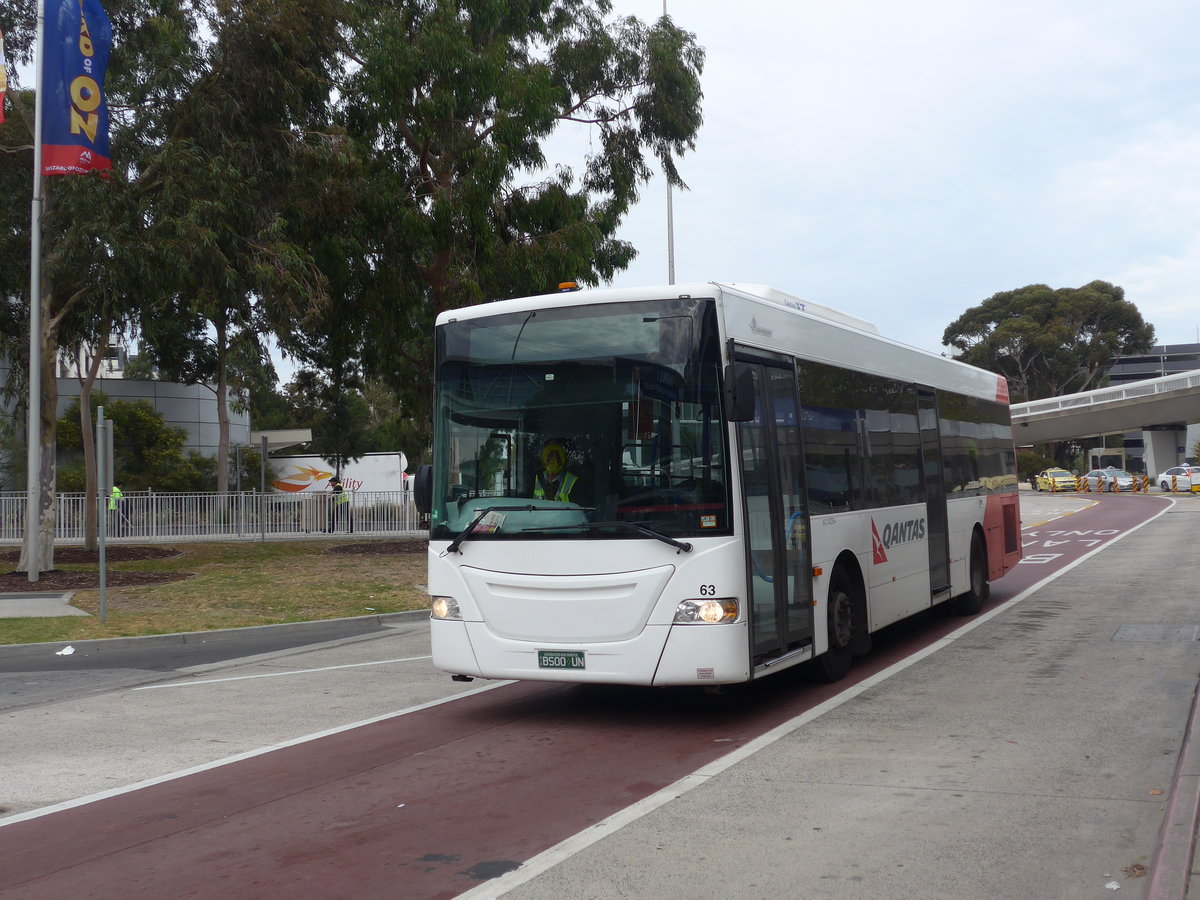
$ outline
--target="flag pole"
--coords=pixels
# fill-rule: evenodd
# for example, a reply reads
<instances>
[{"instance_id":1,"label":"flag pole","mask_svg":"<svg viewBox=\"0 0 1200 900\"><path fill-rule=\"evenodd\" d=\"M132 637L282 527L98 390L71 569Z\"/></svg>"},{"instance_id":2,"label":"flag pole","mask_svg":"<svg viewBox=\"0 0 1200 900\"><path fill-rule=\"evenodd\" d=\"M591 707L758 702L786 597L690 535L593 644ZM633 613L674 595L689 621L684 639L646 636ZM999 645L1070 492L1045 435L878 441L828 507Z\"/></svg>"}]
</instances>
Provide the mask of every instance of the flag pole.
<instances>
[{"instance_id":1,"label":"flag pole","mask_svg":"<svg viewBox=\"0 0 1200 900\"><path fill-rule=\"evenodd\" d=\"M27 500L25 538L25 552L28 580L35 583L40 577L39 542L40 523L41 437L41 269L42 157L43 77L45 25L45 4L39 0L37 7L37 27L35 73L35 106L33 180L31 209L30 317L27 446Z\"/></svg>"}]
</instances>

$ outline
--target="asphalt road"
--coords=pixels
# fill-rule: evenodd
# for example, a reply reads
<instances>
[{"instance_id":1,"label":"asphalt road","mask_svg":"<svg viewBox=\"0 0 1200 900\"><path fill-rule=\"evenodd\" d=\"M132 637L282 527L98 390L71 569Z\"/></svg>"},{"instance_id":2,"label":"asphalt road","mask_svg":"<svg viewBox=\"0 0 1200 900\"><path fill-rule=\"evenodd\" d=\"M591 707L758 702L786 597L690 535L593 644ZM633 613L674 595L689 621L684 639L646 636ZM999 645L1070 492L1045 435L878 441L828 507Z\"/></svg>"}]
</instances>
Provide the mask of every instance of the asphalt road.
<instances>
[{"instance_id":1,"label":"asphalt road","mask_svg":"<svg viewBox=\"0 0 1200 900\"><path fill-rule=\"evenodd\" d=\"M880 636L875 653L841 685L819 689L788 674L717 699L697 693L512 685L479 691L431 671L425 623L401 622L374 633L249 657L194 659L125 655L120 666L101 653L97 667L0 669L9 708L3 714L5 780L0 801L12 815L0 823L0 896L227 896L484 897L504 888L519 897L890 896L1106 896L1102 874L1119 879L1127 897L1151 882L1120 873L1153 862L1164 803L1180 753L1198 667L1188 580L1169 561L1193 539L1197 506L1182 502L1147 528L1136 528L1166 504L1155 497L1072 498L1052 495L1025 503L1027 562L999 583L976 628L957 634L965 620L927 616Z\"/></svg>"}]
</instances>

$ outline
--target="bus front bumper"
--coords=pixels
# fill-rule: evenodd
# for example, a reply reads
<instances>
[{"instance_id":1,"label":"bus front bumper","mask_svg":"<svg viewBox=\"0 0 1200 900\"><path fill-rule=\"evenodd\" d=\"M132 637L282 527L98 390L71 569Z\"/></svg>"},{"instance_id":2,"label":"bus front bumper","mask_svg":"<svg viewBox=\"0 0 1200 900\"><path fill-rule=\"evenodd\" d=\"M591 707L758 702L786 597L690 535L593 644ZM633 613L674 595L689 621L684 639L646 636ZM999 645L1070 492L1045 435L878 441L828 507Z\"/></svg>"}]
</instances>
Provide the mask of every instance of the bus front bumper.
<instances>
[{"instance_id":1,"label":"bus front bumper","mask_svg":"<svg viewBox=\"0 0 1200 900\"><path fill-rule=\"evenodd\" d=\"M433 619L430 626L434 667L453 674L492 679L532 680L574 683L597 683L654 686L683 685L711 685L746 681L750 677L746 647L746 624L646 626L638 636L626 641L591 643L526 642L497 637L483 623Z\"/></svg>"}]
</instances>

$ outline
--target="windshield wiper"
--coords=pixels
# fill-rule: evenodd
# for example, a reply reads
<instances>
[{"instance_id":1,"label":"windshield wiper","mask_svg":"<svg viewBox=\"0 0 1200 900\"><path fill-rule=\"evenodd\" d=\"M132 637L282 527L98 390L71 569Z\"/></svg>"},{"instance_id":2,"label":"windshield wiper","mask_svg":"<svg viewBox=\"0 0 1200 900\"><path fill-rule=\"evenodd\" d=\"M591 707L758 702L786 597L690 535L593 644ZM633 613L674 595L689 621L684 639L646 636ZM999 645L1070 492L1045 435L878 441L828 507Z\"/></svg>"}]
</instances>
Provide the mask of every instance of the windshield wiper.
<instances>
[{"instance_id":1,"label":"windshield wiper","mask_svg":"<svg viewBox=\"0 0 1200 900\"><path fill-rule=\"evenodd\" d=\"M462 543L474 533L475 526L490 512L530 512L548 509L547 507L530 504L522 505L496 505L484 507L478 510L477 514L467 527L457 534L440 556L455 552L462 552L458 549ZM595 507L578 507L579 512L588 512L593 511Z\"/></svg>"},{"instance_id":2,"label":"windshield wiper","mask_svg":"<svg viewBox=\"0 0 1200 900\"><path fill-rule=\"evenodd\" d=\"M540 508L530 504L515 506L499 505L489 506L479 509L478 513L465 529L458 533L441 555L443 556L449 553L458 552L460 546L473 532L476 525L490 512L527 511L532 511Z\"/></svg>"},{"instance_id":3,"label":"windshield wiper","mask_svg":"<svg viewBox=\"0 0 1200 900\"><path fill-rule=\"evenodd\" d=\"M522 530L526 531L553 531L579 529L588 530L596 530L604 528L625 528L656 539L675 547L681 552L691 552L693 545L685 541L680 541L637 522L625 521L609 521L594 523L580 523L572 525L540 527Z\"/></svg>"}]
</instances>

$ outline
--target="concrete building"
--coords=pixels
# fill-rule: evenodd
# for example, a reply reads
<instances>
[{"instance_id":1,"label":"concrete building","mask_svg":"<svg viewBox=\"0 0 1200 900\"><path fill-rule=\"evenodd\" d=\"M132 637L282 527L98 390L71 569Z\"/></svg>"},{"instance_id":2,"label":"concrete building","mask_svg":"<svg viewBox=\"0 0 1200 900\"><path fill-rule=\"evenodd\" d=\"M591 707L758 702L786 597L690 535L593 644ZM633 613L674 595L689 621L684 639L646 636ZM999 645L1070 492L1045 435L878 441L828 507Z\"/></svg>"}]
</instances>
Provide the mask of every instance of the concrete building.
<instances>
[{"instance_id":1,"label":"concrete building","mask_svg":"<svg viewBox=\"0 0 1200 900\"><path fill-rule=\"evenodd\" d=\"M126 357L124 348L116 345L108 347L92 391L104 393L109 399L130 402L141 400L149 402L169 426L183 429L186 435L184 449L193 450L210 457L216 457L219 441L219 430L215 389L207 385L184 385L167 381L126 379L124 375ZM57 416L61 417L80 396L80 387L76 368L61 358L59 364ZM239 411L229 404L229 447L249 445L250 441L249 411ZM9 366L8 361L0 358L0 384L7 383ZM16 423L23 434L25 422ZM6 414L12 415L13 409L5 409Z\"/></svg>"},{"instance_id":2,"label":"concrete building","mask_svg":"<svg viewBox=\"0 0 1200 900\"><path fill-rule=\"evenodd\" d=\"M1128 467L1133 471L1154 475L1172 466L1196 461L1195 447L1200 438L1200 403L1190 421L1147 426L1140 431L1127 432L1124 436L1124 448ZM1108 374L1108 386L1121 386L1139 381L1200 370L1200 343L1157 345L1146 353L1116 358Z\"/></svg>"},{"instance_id":3,"label":"concrete building","mask_svg":"<svg viewBox=\"0 0 1200 900\"><path fill-rule=\"evenodd\" d=\"M1144 354L1116 357L1108 374L1108 386L1116 386L1146 379L1181 373L1200 369L1200 344L1157 345Z\"/></svg>"},{"instance_id":4,"label":"concrete building","mask_svg":"<svg viewBox=\"0 0 1200 900\"><path fill-rule=\"evenodd\" d=\"M183 385L171 382L98 377L92 390L106 395L109 399L130 402L147 400L170 427L183 428L186 434L184 450L194 450L208 457L216 457L219 441L219 431L215 390L207 385ZM238 412L230 406L229 446L247 446L250 442L249 411ZM75 378L58 378L58 416L62 416L79 397L80 385Z\"/></svg>"}]
</instances>

